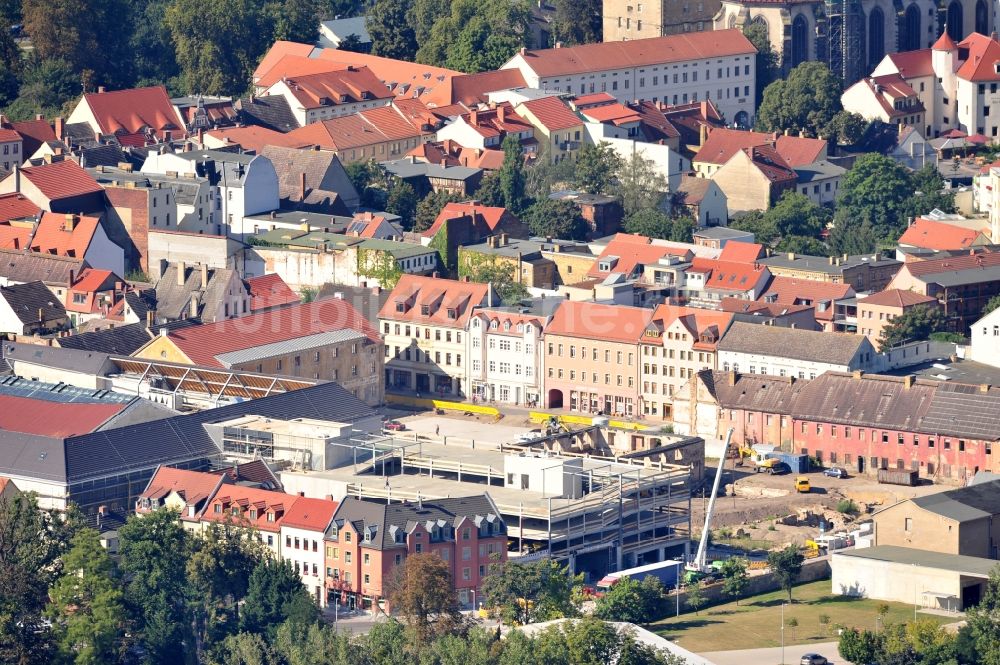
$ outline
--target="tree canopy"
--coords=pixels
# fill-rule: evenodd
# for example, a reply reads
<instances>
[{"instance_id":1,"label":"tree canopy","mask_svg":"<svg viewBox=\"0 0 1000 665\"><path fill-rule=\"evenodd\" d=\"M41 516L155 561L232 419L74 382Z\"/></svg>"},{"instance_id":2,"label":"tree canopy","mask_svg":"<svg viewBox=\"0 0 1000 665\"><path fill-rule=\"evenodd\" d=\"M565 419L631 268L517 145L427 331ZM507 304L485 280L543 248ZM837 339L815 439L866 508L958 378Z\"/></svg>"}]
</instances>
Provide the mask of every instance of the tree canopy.
<instances>
[{"instance_id":1,"label":"tree canopy","mask_svg":"<svg viewBox=\"0 0 1000 665\"><path fill-rule=\"evenodd\" d=\"M566 200L553 200L547 198L536 202L521 214L521 218L529 227L532 233L537 236L571 240L582 240L586 238L589 228L582 216L579 209L573 202Z\"/></svg>"},{"instance_id":2,"label":"tree canopy","mask_svg":"<svg viewBox=\"0 0 1000 665\"><path fill-rule=\"evenodd\" d=\"M743 30L744 34L757 50L755 61L756 99L762 101L766 87L780 74L779 56L770 43L767 26L761 23L751 21Z\"/></svg>"},{"instance_id":3,"label":"tree canopy","mask_svg":"<svg viewBox=\"0 0 1000 665\"><path fill-rule=\"evenodd\" d=\"M839 191L833 229L829 242L834 253L860 253L874 250L880 241L894 241L905 228L908 214L911 210L914 187L913 180L906 169L893 160L877 153L868 153L858 158L842 179Z\"/></svg>"},{"instance_id":4,"label":"tree canopy","mask_svg":"<svg viewBox=\"0 0 1000 665\"><path fill-rule=\"evenodd\" d=\"M758 130L766 132L779 132L790 130L797 134L802 133L814 137L829 137L830 123L842 108L840 101L842 86L839 78L833 74L825 63L818 61L807 61L800 64L791 71L787 78L773 81L766 87L757 115Z\"/></svg>"},{"instance_id":5,"label":"tree canopy","mask_svg":"<svg viewBox=\"0 0 1000 665\"><path fill-rule=\"evenodd\" d=\"M624 577L618 580L610 590L597 600L594 612L595 617L609 621L621 621L639 624L650 623L664 616L667 609L667 600L663 586L659 579L653 576L647 576L641 582L632 577Z\"/></svg>"},{"instance_id":6,"label":"tree canopy","mask_svg":"<svg viewBox=\"0 0 1000 665\"><path fill-rule=\"evenodd\" d=\"M947 321L940 309L926 305L917 305L891 320L883 329L879 341L879 351L884 352L896 345L911 341L927 340L932 333L944 331L947 329Z\"/></svg>"},{"instance_id":7,"label":"tree canopy","mask_svg":"<svg viewBox=\"0 0 1000 665\"><path fill-rule=\"evenodd\" d=\"M417 61L426 64L445 67L468 73L497 70L511 58L521 47L530 46L530 9L525 0L452 0L450 13L437 19L433 24L428 37L420 42L416 55Z\"/></svg>"},{"instance_id":8,"label":"tree canopy","mask_svg":"<svg viewBox=\"0 0 1000 665\"><path fill-rule=\"evenodd\" d=\"M782 550L770 552L767 559L769 567L782 589L787 592L789 602L792 602L792 588L801 571L804 557L793 544Z\"/></svg>"},{"instance_id":9,"label":"tree canopy","mask_svg":"<svg viewBox=\"0 0 1000 665\"><path fill-rule=\"evenodd\" d=\"M622 167L623 161L608 142L600 142L595 144L585 143L578 152L575 164L575 185L585 192L592 194L611 194L614 188L615 176Z\"/></svg>"}]
</instances>

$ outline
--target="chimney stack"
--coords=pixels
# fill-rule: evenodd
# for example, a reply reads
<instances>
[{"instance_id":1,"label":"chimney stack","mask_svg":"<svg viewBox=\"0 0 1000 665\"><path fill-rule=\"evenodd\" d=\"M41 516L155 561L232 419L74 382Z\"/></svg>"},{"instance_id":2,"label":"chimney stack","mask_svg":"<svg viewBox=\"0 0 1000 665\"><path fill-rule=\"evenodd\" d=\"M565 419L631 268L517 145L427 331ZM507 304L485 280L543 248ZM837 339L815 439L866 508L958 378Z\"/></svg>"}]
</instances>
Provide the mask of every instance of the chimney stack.
<instances>
[{"instance_id":1,"label":"chimney stack","mask_svg":"<svg viewBox=\"0 0 1000 665\"><path fill-rule=\"evenodd\" d=\"M300 201L304 201L306 197L306 175L304 171L300 175Z\"/></svg>"},{"instance_id":2,"label":"chimney stack","mask_svg":"<svg viewBox=\"0 0 1000 665\"><path fill-rule=\"evenodd\" d=\"M98 86L97 91L98 94L102 94L106 92L105 86Z\"/></svg>"},{"instance_id":3,"label":"chimney stack","mask_svg":"<svg viewBox=\"0 0 1000 665\"><path fill-rule=\"evenodd\" d=\"M177 266L177 286L184 286L186 279L186 265L184 261L180 261Z\"/></svg>"},{"instance_id":4,"label":"chimney stack","mask_svg":"<svg viewBox=\"0 0 1000 665\"><path fill-rule=\"evenodd\" d=\"M64 119L60 116L54 119L54 125L53 130L58 139L62 140L64 133Z\"/></svg>"},{"instance_id":5,"label":"chimney stack","mask_svg":"<svg viewBox=\"0 0 1000 665\"><path fill-rule=\"evenodd\" d=\"M909 389L914 385L915 377L914 375L907 375L904 377L903 384L905 389Z\"/></svg>"},{"instance_id":6,"label":"chimney stack","mask_svg":"<svg viewBox=\"0 0 1000 665\"><path fill-rule=\"evenodd\" d=\"M200 265L201 275L201 287L203 290L207 289L208 283L208 268L207 264L203 263Z\"/></svg>"},{"instance_id":7,"label":"chimney stack","mask_svg":"<svg viewBox=\"0 0 1000 665\"><path fill-rule=\"evenodd\" d=\"M478 110L474 109L469 113L469 124L474 126L478 124Z\"/></svg>"},{"instance_id":8,"label":"chimney stack","mask_svg":"<svg viewBox=\"0 0 1000 665\"><path fill-rule=\"evenodd\" d=\"M192 293L190 301L190 318L196 318L199 313L200 298L198 293Z\"/></svg>"},{"instance_id":9,"label":"chimney stack","mask_svg":"<svg viewBox=\"0 0 1000 665\"><path fill-rule=\"evenodd\" d=\"M150 309L146 313L146 324L147 328L151 329L154 323L154 311Z\"/></svg>"},{"instance_id":10,"label":"chimney stack","mask_svg":"<svg viewBox=\"0 0 1000 665\"><path fill-rule=\"evenodd\" d=\"M66 214L64 224L64 230L70 232L74 231L75 225L77 220L73 214Z\"/></svg>"},{"instance_id":11,"label":"chimney stack","mask_svg":"<svg viewBox=\"0 0 1000 665\"><path fill-rule=\"evenodd\" d=\"M989 384L980 384L980 392L983 393L987 393L990 391L991 385Z\"/></svg>"}]
</instances>

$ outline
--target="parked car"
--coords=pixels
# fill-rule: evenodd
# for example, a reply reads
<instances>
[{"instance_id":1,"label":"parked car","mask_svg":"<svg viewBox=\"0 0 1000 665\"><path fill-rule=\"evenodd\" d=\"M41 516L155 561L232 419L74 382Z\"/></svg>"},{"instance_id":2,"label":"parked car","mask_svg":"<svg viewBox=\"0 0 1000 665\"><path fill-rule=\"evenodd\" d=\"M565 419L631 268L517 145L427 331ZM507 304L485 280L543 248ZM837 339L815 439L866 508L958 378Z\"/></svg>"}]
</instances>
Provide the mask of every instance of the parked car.
<instances>
[{"instance_id":1,"label":"parked car","mask_svg":"<svg viewBox=\"0 0 1000 665\"><path fill-rule=\"evenodd\" d=\"M783 462L778 462L772 466L768 469L768 473L775 475L780 475L791 472L791 467L787 464Z\"/></svg>"},{"instance_id":2,"label":"parked car","mask_svg":"<svg viewBox=\"0 0 1000 665\"><path fill-rule=\"evenodd\" d=\"M796 492L801 493L809 493L811 489L809 478L805 476L798 476L795 480L795 486Z\"/></svg>"},{"instance_id":3,"label":"parked car","mask_svg":"<svg viewBox=\"0 0 1000 665\"><path fill-rule=\"evenodd\" d=\"M388 420L383 425L383 429L387 431L406 431L406 425L396 420Z\"/></svg>"},{"instance_id":4,"label":"parked car","mask_svg":"<svg viewBox=\"0 0 1000 665\"><path fill-rule=\"evenodd\" d=\"M800 665L829 665L829 660L820 654L812 653L808 653L803 655L800 661Z\"/></svg>"},{"instance_id":5,"label":"parked car","mask_svg":"<svg viewBox=\"0 0 1000 665\"><path fill-rule=\"evenodd\" d=\"M842 479L848 477L846 470L840 467L829 467L824 470L823 473L825 476Z\"/></svg>"},{"instance_id":6,"label":"parked car","mask_svg":"<svg viewBox=\"0 0 1000 665\"><path fill-rule=\"evenodd\" d=\"M544 438L544 434L538 428L518 435L517 440L516 438L517 443L531 443Z\"/></svg>"}]
</instances>

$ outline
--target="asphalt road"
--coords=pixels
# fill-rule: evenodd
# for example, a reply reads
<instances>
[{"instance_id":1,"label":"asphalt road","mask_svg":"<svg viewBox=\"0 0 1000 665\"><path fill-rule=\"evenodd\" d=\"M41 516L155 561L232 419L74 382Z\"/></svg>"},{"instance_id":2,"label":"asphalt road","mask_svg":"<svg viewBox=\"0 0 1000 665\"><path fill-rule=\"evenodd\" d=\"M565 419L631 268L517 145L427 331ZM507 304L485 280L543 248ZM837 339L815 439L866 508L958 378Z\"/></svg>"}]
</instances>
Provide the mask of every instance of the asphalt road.
<instances>
[{"instance_id":1,"label":"asphalt road","mask_svg":"<svg viewBox=\"0 0 1000 665\"><path fill-rule=\"evenodd\" d=\"M718 665L781 665L781 647L769 648L727 651L698 654ZM799 660L805 653L817 653L830 659L830 665L853 665L839 657L836 642L829 642L807 645L786 646L784 650L785 654L784 664L789 665L799 665Z\"/></svg>"}]
</instances>

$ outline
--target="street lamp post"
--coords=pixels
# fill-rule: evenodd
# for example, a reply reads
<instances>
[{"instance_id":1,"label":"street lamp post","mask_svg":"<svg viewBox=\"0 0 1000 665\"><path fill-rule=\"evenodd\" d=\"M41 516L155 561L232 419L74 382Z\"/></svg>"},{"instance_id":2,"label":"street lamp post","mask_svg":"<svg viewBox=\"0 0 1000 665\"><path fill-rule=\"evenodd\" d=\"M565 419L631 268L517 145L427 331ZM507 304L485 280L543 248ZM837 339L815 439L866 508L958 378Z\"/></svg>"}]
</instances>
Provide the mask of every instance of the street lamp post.
<instances>
[{"instance_id":1,"label":"street lamp post","mask_svg":"<svg viewBox=\"0 0 1000 665\"><path fill-rule=\"evenodd\" d=\"M781 640L781 665L785 665L784 635L784 630L785 626L784 617L784 611L785 603L781 603L781 628L780 632Z\"/></svg>"}]
</instances>

